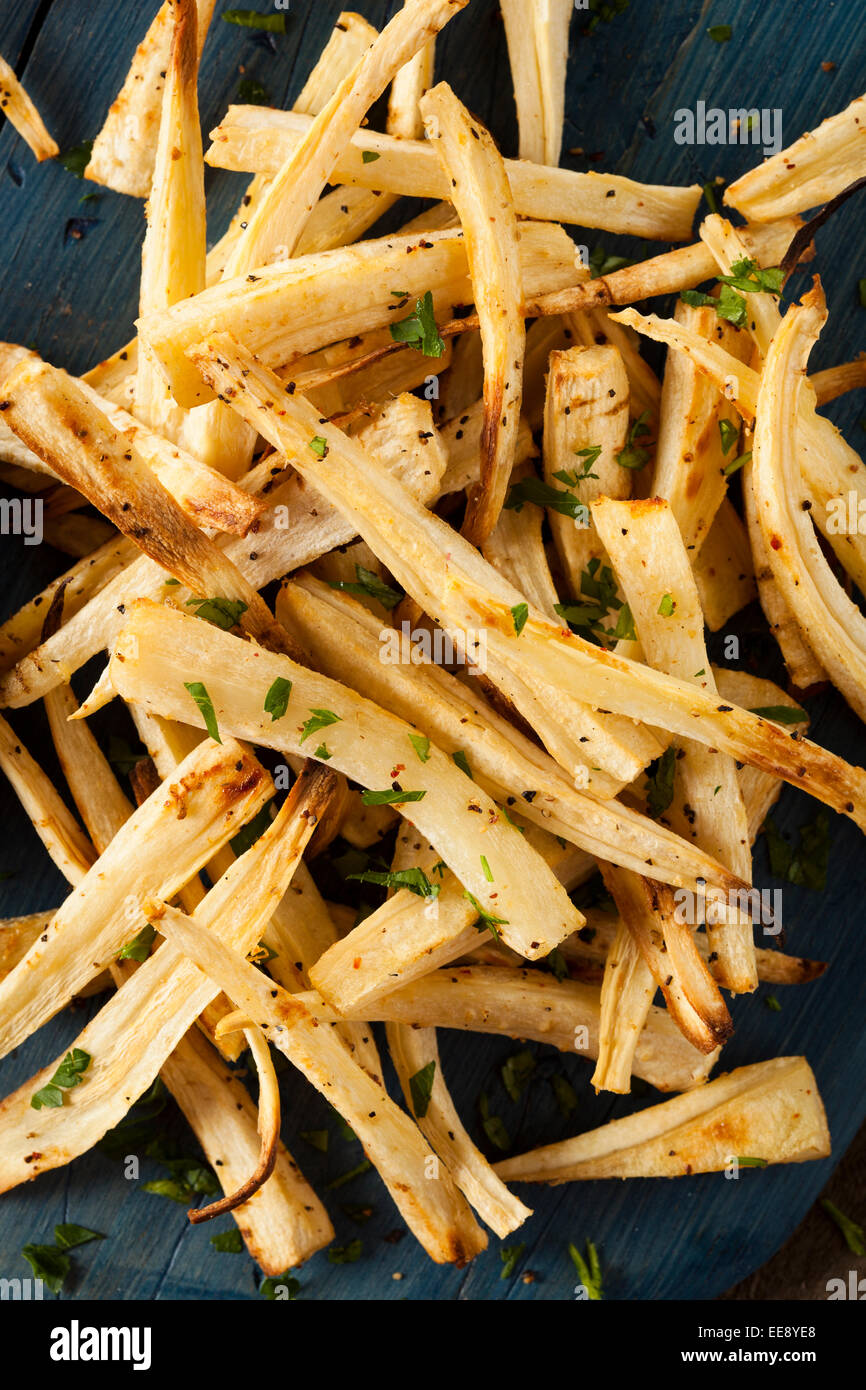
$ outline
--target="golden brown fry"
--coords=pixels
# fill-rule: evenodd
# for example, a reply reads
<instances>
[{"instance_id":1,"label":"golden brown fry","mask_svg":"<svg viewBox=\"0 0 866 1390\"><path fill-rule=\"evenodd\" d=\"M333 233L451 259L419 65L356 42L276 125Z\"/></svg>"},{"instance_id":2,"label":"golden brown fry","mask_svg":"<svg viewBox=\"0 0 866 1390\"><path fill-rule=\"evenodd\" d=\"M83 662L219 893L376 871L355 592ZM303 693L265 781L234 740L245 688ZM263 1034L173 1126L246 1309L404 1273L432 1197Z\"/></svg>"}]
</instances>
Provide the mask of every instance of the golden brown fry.
<instances>
[{"instance_id":1,"label":"golden brown fry","mask_svg":"<svg viewBox=\"0 0 866 1390\"><path fill-rule=\"evenodd\" d=\"M47 131L38 110L18 79L12 67L0 55L0 105L4 114L28 145L39 162L59 154L59 147Z\"/></svg>"},{"instance_id":2,"label":"golden brown fry","mask_svg":"<svg viewBox=\"0 0 866 1390\"><path fill-rule=\"evenodd\" d=\"M569 26L574 7L571 0L503 0L502 7L520 131L520 159L553 166L559 166L563 130Z\"/></svg>"},{"instance_id":3,"label":"golden brown fry","mask_svg":"<svg viewBox=\"0 0 866 1390\"><path fill-rule=\"evenodd\" d=\"M830 1138L823 1106L813 1073L804 1058L786 1057L747 1066L715 1079L709 1085L563 1142L535 1150L497 1164L496 1171L508 1181L540 1181L553 1184L580 1179L620 1177L671 1177L726 1170L739 1177L738 1167L755 1158L763 1163L800 1162L826 1157L830 1152Z\"/></svg>"},{"instance_id":4,"label":"golden brown fry","mask_svg":"<svg viewBox=\"0 0 866 1390\"><path fill-rule=\"evenodd\" d=\"M474 120L444 82L423 97L421 104L428 139L432 142L451 185L450 198L461 220L476 309L480 322L484 368L484 416L482 429L480 481L471 491L462 533L480 547L493 529L503 505L514 459L520 419L525 332L522 312L523 296L516 216L503 160L487 130Z\"/></svg>"}]
</instances>

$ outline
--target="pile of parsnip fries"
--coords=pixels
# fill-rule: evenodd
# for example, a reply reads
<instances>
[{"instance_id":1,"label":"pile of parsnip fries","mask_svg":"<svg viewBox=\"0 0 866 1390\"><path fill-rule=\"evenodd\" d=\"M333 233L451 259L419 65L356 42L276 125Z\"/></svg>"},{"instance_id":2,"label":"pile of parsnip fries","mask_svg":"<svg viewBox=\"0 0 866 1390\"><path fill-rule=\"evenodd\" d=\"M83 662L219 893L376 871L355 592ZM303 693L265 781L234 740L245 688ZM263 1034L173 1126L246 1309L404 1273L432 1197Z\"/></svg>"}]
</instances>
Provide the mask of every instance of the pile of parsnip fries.
<instances>
[{"instance_id":1,"label":"pile of parsnip fries","mask_svg":"<svg viewBox=\"0 0 866 1390\"><path fill-rule=\"evenodd\" d=\"M470 0L409 0L380 34L357 14L343 13L292 111L232 105L203 153L197 98L198 67L214 0L165 0L98 138L85 176L148 201L137 337L79 379L13 343L0 346L0 477L51 500L57 537L77 563L0 627L0 703L13 710L42 700L76 815L2 717L0 764L70 891L56 910L0 923L0 1055L6 1055L83 992L114 988L73 1046L0 1103L0 1192L68 1162L98 1143L160 1076L187 1117L225 1193L191 1219L232 1212L250 1252L268 1276L299 1265L334 1238L327 1211L282 1143L272 1044L340 1112L431 1260L463 1264L532 1215L507 1183L686 1174L819 1158L831 1151L823 1104L806 1058L785 1056L708 1079L733 1028L727 996L816 978L824 967L778 950L775 922L755 919L751 848L785 781L866 828L866 772L809 741L799 700L743 670L712 667L704 640L757 595L796 690L827 679L866 717L866 623L851 590L866 591L866 535L833 526L834 499L866 496L863 463L816 407L865 380L861 362L808 377L808 357L827 317L820 282L781 313L785 255L808 211L866 174L862 99L729 187L725 202L742 217L706 216L691 241L701 190L560 169L570 0L502 0L520 123L520 160L503 160L491 136L433 71L434 37ZM677 1096L569 1140L490 1164L455 1111L437 1052L437 1027L509 1035L594 1059L593 1087L628 1094L633 1075ZM388 893L368 916L326 902L315 885L316 860L338 836L365 851L392 845L394 861L371 874ZM681 243L675 250L593 277L562 224ZM125 702L147 753L122 789L86 718L113 698ZM230 230L206 252L204 163L253 176ZM6 113L41 159L58 149L11 70L0 64ZM434 200L420 217L384 238L366 233L403 195ZM385 1092L372 1022L382 1020L406 1108ZM108 652L103 673L80 708L70 682L92 656ZM608 906L580 911L573 892L601 870ZM257 1104L227 1067L248 1048L259 1075ZM669 346L662 383L639 353L642 335ZM672 292L683 296L668 319L630 306ZM366 127L367 112L390 85L386 131ZM260 835L229 844L257 816Z\"/></svg>"}]
</instances>

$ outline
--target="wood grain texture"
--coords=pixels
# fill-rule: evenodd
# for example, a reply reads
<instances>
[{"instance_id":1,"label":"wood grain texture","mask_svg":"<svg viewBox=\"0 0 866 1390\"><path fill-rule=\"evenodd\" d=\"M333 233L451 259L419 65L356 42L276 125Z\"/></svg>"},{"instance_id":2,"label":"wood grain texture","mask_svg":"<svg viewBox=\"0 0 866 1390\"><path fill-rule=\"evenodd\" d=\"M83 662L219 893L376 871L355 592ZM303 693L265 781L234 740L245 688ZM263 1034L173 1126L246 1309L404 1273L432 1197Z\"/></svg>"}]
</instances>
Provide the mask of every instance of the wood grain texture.
<instances>
[{"instance_id":1,"label":"wood grain texture","mask_svg":"<svg viewBox=\"0 0 866 1390\"><path fill-rule=\"evenodd\" d=\"M341 1245L360 1234L365 1250L358 1264L334 1265L321 1253L300 1272L303 1299L570 1300L576 1280L565 1246L593 1239L600 1251L607 1297L618 1299L714 1298L763 1263L790 1236L863 1120L866 852L854 825L832 816L830 874L824 895L785 886L784 915L790 950L829 960L828 974L809 988L776 990L783 1011L768 1010L765 990L732 1004L736 1035L725 1052L725 1068L785 1053L805 1053L816 1072L833 1134L834 1158L823 1163L670 1182L591 1183L552 1190L519 1189L536 1214L509 1243L527 1242L516 1278L502 1282L497 1242L465 1272L434 1268L409 1236L374 1173L328 1193L322 1185L359 1162L359 1145L343 1139L322 1101L293 1074L283 1076L285 1140L328 1204ZM780 0L634 0L627 12L586 37L580 10L573 21L564 163L573 168L609 169L659 183L735 176L755 162L754 149L676 146L673 113L703 97L709 105L782 108L786 143L851 100L861 89L864 48L858 5L802 0L795 7ZM135 313L143 211L136 201L81 183L52 161L38 167L8 125L0 133L0 338L35 344L46 357L79 372L128 337ZM212 1229L189 1227L183 1209L124 1180L119 1165L94 1153L0 1201L0 1277L28 1274L19 1249L27 1241L50 1241L53 1223L67 1219L105 1232L109 1239L78 1251L64 1298L256 1298L258 1274L246 1255L217 1254L209 1244ZM14 63L42 19L22 75L63 150L95 135L158 0L55 0L51 6L7 2L0 7L0 50ZM514 1151L593 1126L658 1097L626 1102L593 1097L589 1064L536 1048L540 1073L564 1070L580 1096L576 1120L562 1120L543 1075L517 1106L504 1093L497 1069L519 1044L443 1032L442 1062L461 1114L481 1143L476 1097L485 1088L511 1134ZM286 34L271 41L221 21L221 1L203 57L201 104L205 130L217 122L236 89L241 68L285 104L299 90L341 7L337 0L291 0ZM437 72L492 129L506 154L516 153L516 126L504 34L495 0L473 0L438 42ZM858 305L856 282L866 271L858 242L864 204L852 200L819 236L818 257L832 312L817 365L848 359L865 346L866 312ZM16 875L0 885L2 916L59 904L64 888L4 783L0 788L4 832L0 869ZM0 550L4 618L66 565L57 552L4 536ZM68 1043L97 1006L93 1000L56 1020L0 1065L5 1094ZM808 701L816 740L862 764L866 758L863 727L831 691ZM750 612L737 624L744 667L779 674L765 626ZM219 235L243 187L244 177L208 171L211 234ZM33 752L52 767L42 713L27 710L12 721ZM776 817L786 831L815 818L816 807L788 788ZM862 444L860 394L830 410L856 448ZM393 0L355 0L354 7L380 26L397 7ZM304 1144L301 1130L331 1128L327 1156ZM82 241L65 236L67 221L78 216L96 219ZM342 1205L364 1202L375 1209L365 1226L354 1225ZM705 30L718 21L733 24L733 41L716 45ZM756 884L773 886L762 847L756 855ZM596 162L567 153L578 146L602 157ZM144 1162L142 1178L157 1177L157 1165ZM592 247L599 237L574 231Z\"/></svg>"}]
</instances>

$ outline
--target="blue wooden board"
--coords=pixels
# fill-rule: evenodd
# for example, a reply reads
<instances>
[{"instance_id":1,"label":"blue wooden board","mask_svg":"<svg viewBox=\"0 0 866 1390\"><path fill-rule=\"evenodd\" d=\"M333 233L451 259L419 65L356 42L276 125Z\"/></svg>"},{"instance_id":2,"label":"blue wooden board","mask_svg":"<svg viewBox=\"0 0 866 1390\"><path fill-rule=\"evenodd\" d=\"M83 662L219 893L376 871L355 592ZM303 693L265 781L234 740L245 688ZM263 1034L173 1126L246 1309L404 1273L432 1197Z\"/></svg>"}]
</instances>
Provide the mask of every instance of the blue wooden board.
<instances>
[{"instance_id":1,"label":"blue wooden board","mask_svg":"<svg viewBox=\"0 0 866 1390\"><path fill-rule=\"evenodd\" d=\"M732 1005L737 1034L724 1053L727 1067L789 1053L805 1053L816 1072L833 1135L834 1158L821 1163L745 1173L736 1183L715 1175L668 1182L591 1183L555 1189L520 1189L536 1213L511 1243L527 1242L520 1270L534 1270L536 1282L501 1281L498 1241L466 1271L433 1267L408 1234L374 1173L325 1194L341 1245L359 1233L365 1249L358 1264L334 1265L321 1253L300 1272L303 1299L571 1299L576 1278L566 1254L566 1242L593 1240L601 1251L606 1295L615 1299L713 1298L765 1261L789 1235L818 1194L863 1119L866 1052L862 1030L866 869L863 842L851 822L831 815L832 846L826 892L784 887L784 915L790 950L830 961L826 977L809 987L776 990L783 1010L768 1009L765 989ZM649 181L672 182L736 176L755 161L754 149L677 146L673 141L674 111L704 98L709 105L782 108L786 143L860 93L863 56L859 4L736 0L633 0L628 11L585 37L581 12L573 23L565 147L604 155L597 163L565 154L570 167L612 169ZM140 203L108 192L82 205L81 196L95 190L52 162L38 167L8 125L0 131L0 338L35 344L46 358L80 371L128 338L135 313L143 217ZM255 1298L258 1274L248 1256L214 1253L209 1229L189 1227L182 1207L144 1193L109 1160L93 1153L0 1200L0 1276L25 1275L19 1248L27 1241L50 1242L55 1221L71 1220L105 1232L109 1239L80 1251L63 1297L142 1299ZM14 64L24 54L24 79L63 150L95 135L157 0L1 0L0 49ZM576 1121L561 1120L543 1079L514 1106L498 1080L498 1067L519 1046L506 1040L443 1032L443 1066L459 1107L480 1143L476 1098L483 1087L512 1135L514 1152L591 1127L656 1099L595 1098L589 1086L590 1065L577 1058L556 1059L580 1094ZM289 102L299 90L341 8L335 0L292 0L285 34L272 42L220 21L220 0L203 62L201 105L206 130L216 123L236 89L240 68L266 85L276 103ZM437 70L494 132L506 154L516 152L516 128L504 33L495 0L473 0L438 42ZM819 236L819 260L832 312L816 364L847 360L865 346L866 314L857 301L856 282L866 271L859 238L864 204L851 201ZM343 1139L319 1097L294 1075L284 1076L284 1137L317 1188L359 1161L359 1145ZM56 906L65 888L3 782L3 870L15 875L0 885L0 916ZM57 552L2 538L3 617L67 565ZM67 1011L1 1064L4 1095L70 1043L97 1003ZM863 728L838 697L826 690L808 702L816 739L858 763L866 761ZM765 627L748 613L739 624L742 665L771 674L779 671ZM210 172L207 183L214 237L222 230L243 186L243 177ZM15 728L48 768L54 765L40 711L14 713ZM787 832L815 817L815 804L787 788L776 819ZM830 411L857 447L864 401L858 393ZM395 12L397 0L355 0L356 7L379 27ZM323 1156L304 1144L299 1132L331 1125L331 1151ZM370 1203L375 1213L364 1227L354 1226L340 1204ZM83 241L64 238L68 218L98 219ZM733 25L733 41L715 44L705 30L719 21ZM773 887L763 848L758 848L755 883ZM536 1048L540 1073L555 1066L551 1049ZM594 246L599 235L575 235Z\"/></svg>"}]
</instances>

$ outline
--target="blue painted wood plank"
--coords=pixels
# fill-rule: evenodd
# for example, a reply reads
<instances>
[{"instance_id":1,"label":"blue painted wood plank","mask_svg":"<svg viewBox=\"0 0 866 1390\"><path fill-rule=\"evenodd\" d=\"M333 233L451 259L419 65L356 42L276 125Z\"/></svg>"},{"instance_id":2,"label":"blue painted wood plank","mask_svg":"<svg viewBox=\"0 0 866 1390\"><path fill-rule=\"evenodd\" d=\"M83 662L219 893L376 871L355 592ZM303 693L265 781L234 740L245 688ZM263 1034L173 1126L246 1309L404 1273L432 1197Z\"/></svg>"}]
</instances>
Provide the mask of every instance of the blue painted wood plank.
<instances>
[{"instance_id":1,"label":"blue painted wood plank","mask_svg":"<svg viewBox=\"0 0 866 1390\"><path fill-rule=\"evenodd\" d=\"M302 1297L317 1299L571 1299L576 1278L565 1253L567 1241L598 1243L609 1298L712 1298L770 1257L805 1213L863 1119L863 938L866 871L861 838L850 822L831 816L832 846L826 893L784 887L784 916L790 950L830 961L827 976L806 989L776 989L783 1011L768 1010L765 990L732 1004L737 1033L725 1052L726 1068L786 1053L805 1053L816 1071L833 1133L834 1157L827 1162L745 1173L734 1183L717 1174L673 1182L636 1181L520 1191L536 1213L513 1241L527 1243L519 1271L533 1270L534 1282L501 1281L498 1242L463 1272L433 1267L408 1234L374 1173L333 1192L323 1186L359 1161L360 1146L341 1137L323 1101L292 1072L283 1076L285 1139L330 1209L341 1244L360 1234L365 1250L358 1265L332 1265L322 1253L301 1270ZM568 167L612 169L659 183L733 177L755 162L753 149L677 146L673 137L676 110L695 105L780 107L786 143L859 94L864 54L857 7L800 0L795 13L779 0L756 6L749 0L646 0L587 36L578 10L572 30L564 162ZM0 337L35 344L51 359L80 371L129 335L135 313L143 210L136 201L103 191L97 204L79 202L91 189L55 165L36 166L7 127L0 132ZM94 1153L0 1200L0 1275L27 1273L18 1253L25 1240L48 1241L55 1221L70 1219L108 1233L107 1241L80 1250L65 1297L145 1299L255 1298L258 1276L248 1257L214 1253L208 1228L189 1228L183 1209L124 1179L120 1164ZM63 148L93 136L156 7L156 0L63 0L49 9L23 74ZM462 1115L480 1144L477 1095L486 1089L509 1130L516 1150L583 1130L657 1100L594 1096L587 1062L535 1047L541 1079L521 1105L511 1104L498 1077L502 1062L520 1046L507 1040L442 1032L443 1066ZM336 0L293 0L285 34L271 42L220 20L221 1L204 56L200 101L206 130L217 122L243 74L261 81L280 104L296 95L342 7ZM516 152L517 131L503 28L494 0L474 0L439 39L436 70L493 130L506 154ZM818 237L818 258L832 314L817 355L823 365L863 350L865 317L856 296L862 205L852 201ZM0 914L34 910L59 904L65 889L3 783L0 790L5 835L0 867L17 875L0 885ZM1 551L4 617L66 564L49 546L26 548L10 536ZM1 1064L4 1094L69 1043L100 1001L91 1001L59 1017ZM862 764L866 750L862 726L832 691L809 701L816 740ZM210 171L208 189L212 235L220 233L244 185L243 177ZM779 674L762 625L747 615L737 625L744 667ZM19 54L38 6L35 1L0 13L0 53ZM11 715L22 738L53 768L44 717L34 709ZM576 1121L559 1117L545 1074L562 1069L580 1095ZM815 804L787 788L776 818L786 832L815 817ZM835 404L830 413L858 447L864 398L858 393ZM397 9L396 0L358 0L357 8L380 27ZM64 240L67 219L85 214L99 220L83 241ZM324 1156L304 1144L302 1130L331 1128L330 1151ZM733 25L732 43L715 45L705 30L720 21ZM360 1228L342 1208L369 1202L374 1215ZM22 189L3 172L13 153L26 170ZM755 883L777 887L759 847ZM598 164L568 152L577 148L604 155ZM158 1165L146 1160L142 1177L157 1177Z\"/></svg>"}]
</instances>

